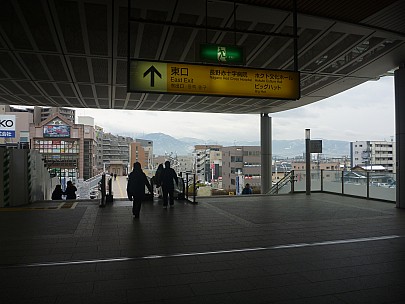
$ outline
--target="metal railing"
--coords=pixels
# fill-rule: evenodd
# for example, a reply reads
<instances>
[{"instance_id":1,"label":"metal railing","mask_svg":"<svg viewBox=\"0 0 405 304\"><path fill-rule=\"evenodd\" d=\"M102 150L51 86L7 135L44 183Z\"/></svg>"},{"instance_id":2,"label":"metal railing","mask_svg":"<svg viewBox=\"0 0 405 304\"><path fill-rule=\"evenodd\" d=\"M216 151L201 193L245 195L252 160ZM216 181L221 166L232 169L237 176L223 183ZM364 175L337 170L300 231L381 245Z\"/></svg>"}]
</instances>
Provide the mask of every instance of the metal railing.
<instances>
[{"instance_id":1,"label":"metal railing","mask_svg":"<svg viewBox=\"0 0 405 304\"><path fill-rule=\"evenodd\" d=\"M285 176L274 185L272 187L268 193L266 194L271 194L271 195L275 194L279 194L281 190L285 189L286 186L290 183L291 183L291 190L288 192L294 192L294 184L293 179L294 175L294 171L292 171L287 173L286 172Z\"/></svg>"}]
</instances>

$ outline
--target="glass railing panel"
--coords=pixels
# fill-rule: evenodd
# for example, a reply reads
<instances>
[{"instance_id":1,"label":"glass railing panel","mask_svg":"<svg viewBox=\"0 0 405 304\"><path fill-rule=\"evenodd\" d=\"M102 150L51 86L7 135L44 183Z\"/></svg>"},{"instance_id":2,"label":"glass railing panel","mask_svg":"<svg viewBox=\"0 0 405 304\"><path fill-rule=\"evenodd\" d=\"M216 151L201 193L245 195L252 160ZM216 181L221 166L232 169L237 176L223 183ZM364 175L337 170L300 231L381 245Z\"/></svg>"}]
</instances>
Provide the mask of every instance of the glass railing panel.
<instances>
[{"instance_id":1,"label":"glass railing panel","mask_svg":"<svg viewBox=\"0 0 405 304\"><path fill-rule=\"evenodd\" d=\"M347 178L345 178L344 181L344 194L349 195L357 196L362 197L367 197L367 181L355 181L347 180Z\"/></svg>"},{"instance_id":2,"label":"glass railing panel","mask_svg":"<svg viewBox=\"0 0 405 304\"><path fill-rule=\"evenodd\" d=\"M294 189L295 192L299 192L306 191L306 172L303 170L294 170L294 178L295 182Z\"/></svg>"},{"instance_id":3,"label":"glass railing panel","mask_svg":"<svg viewBox=\"0 0 405 304\"><path fill-rule=\"evenodd\" d=\"M306 191L306 171L304 170L294 170L294 176L295 181L294 190L295 192L299 192ZM321 171L319 170L312 170L311 173L311 191L320 191L321 189Z\"/></svg>"},{"instance_id":4,"label":"glass railing panel","mask_svg":"<svg viewBox=\"0 0 405 304\"><path fill-rule=\"evenodd\" d=\"M321 191L321 170L311 170L311 191Z\"/></svg>"},{"instance_id":5,"label":"glass railing panel","mask_svg":"<svg viewBox=\"0 0 405 304\"><path fill-rule=\"evenodd\" d=\"M345 171L325 170L319 171L311 170L311 191L322 191L355 196L367 198L385 200L395 202L396 200L396 175L392 173L380 172L371 172L367 174L367 172L351 171ZM306 174L305 170L294 170L294 192L306 192ZM288 188L282 189L278 193L285 193L290 191L290 184Z\"/></svg>"},{"instance_id":6,"label":"glass railing panel","mask_svg":"<svg viewBox=\"0 0 405 304\"><path fill-rule=\"evenodd\" d=\"M342 172L340 171L335 171L323 170L323 191L335 193L342 193Z\"/></svg>"},{"instance_id":7,"label":"glass railing panel","mask_svg":"<svg viewBox=\"0 0 405 304\"><path fill-rule=\"evenodd\" d=\"M370 198L387 200L396 202L396 175L392 173L383 173L373 172L369 174L369 196Z\"/></svg>"}]
</instances>

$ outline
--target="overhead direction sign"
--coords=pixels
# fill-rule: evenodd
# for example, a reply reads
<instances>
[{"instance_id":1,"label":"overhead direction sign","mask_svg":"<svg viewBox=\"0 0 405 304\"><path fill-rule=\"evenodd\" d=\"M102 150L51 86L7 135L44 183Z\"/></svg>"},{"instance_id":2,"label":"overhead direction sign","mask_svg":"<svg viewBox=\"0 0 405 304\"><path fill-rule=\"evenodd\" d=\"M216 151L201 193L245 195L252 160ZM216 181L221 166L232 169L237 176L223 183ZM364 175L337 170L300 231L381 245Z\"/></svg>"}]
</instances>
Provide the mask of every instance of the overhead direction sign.
<instances>
[{"instance_id":1,"label":"overhead direction sign","mask_svg":"<svg viewBox=\"0 0 405 304\"><path fill-rule=\"evenodd\" d=\"M244 97L262 98L283 99L295 100L300 98L300 79L299 72L245 68L228 66L202 65L135 60L131 60L130 64L128 92L140 92L201 95L210 95Z\"/></svg>"}]
</instances>

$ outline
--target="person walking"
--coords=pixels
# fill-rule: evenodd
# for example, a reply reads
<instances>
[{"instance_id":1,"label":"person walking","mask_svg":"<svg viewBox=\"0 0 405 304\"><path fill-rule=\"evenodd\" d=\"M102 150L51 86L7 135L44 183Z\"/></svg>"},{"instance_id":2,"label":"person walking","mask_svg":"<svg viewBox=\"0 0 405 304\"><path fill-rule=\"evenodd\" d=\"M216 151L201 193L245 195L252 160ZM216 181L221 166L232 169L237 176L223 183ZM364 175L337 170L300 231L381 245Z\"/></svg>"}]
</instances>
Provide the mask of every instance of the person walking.
<instances>
[{"instance_id":1,"label":"person walking","mask_svg":"<svg viewBox=\"0 0 405 304\"><path fill-rule=\"evenodd\" d=\"M166 161L164 170L162 171L161 178L161 183L163 195L163 208L167 209L168 204L168 200L170 202L170 206L174 208L174 184L175 182L178 187L178 178L176 173L174 169L170 167L170 161Z\"/></svg>"},{"instance_id":2,"label":"person walking","mask_svg":"<svg viewBox=\"0 0 405 304\"><path fill-rule=\"evenodd\" d=\"M64 194L66 195L66 199L76 199L76 194L77 188L73 185L72 181L69 180L67 183L67 186Z\"/></svg>"},{"instance_id":3,"label":"person walking","mask_svg":"<svg viewBox=\"0 0 405 304\"><path fill-rule=\"evenodd\" d=\"M133 201L133 205L132 212L134 218L139 218L142 202L145 196L145 186L147 187L149 192L153 194L153 190L144 172L143 171L139 162L135 162L133 165L133 171L129 174L128 178L127 189L127 194L129 201Z\"/></svg>"},{"instance_id":4,"label":"person walking","mask_svg":"<svg viewBox=\"0 0 405 304\"><path fill-rule=\"evenodd\" d=\"M161 189L161 175L164 169L163 164L159 164L154 176L152 179L153 179L153 183L155 186L156 190L156 194L158 198L162 198Z\"/></svg>"}]
</instances>

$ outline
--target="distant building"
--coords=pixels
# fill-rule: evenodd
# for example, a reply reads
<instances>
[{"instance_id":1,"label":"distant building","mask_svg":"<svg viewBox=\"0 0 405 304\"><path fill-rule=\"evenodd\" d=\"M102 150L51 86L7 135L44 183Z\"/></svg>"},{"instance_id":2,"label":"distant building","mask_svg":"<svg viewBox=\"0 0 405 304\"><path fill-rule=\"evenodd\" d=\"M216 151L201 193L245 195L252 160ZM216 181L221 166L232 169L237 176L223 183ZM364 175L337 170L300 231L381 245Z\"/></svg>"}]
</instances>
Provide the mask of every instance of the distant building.
<instances>
[{"instance_id":1,"label":"distant building","mask_svg":"<svg viewBox=\"0 0 405 304\"><path fill-rule=\"evenodd\" d=\"M178 174L184 174L187 172L191 173L192 171L193 173L194 163L194 157L192 156L178 156L177 159L177 165L175 169Z\"/></svg>"},{"instance_id":2,"label":"distant building","mask_svg":"<svg viewBox=\"0 0 405 304\"><path fill-rule=\"evenodd\" d=\"M73 124L75 123L75 110L70 109L61 107L37 107L39 106L23 108L6 105L0 105L0 114L9 115L16 115L16 138L8 138L6 139L0 138L0 145L4 145L11 146L23 148L29 148L29 144L30 140L29 135L29 125L32 123L39 125L43 121L52 116L55 116L55 114L59 114L69 121Z\"/></svg>"},{"instance_id":3,"label":"distant building","mask_svg":"<svg viewBox=\"0 0 405 304\"><path fill-rule=\"evenodd\" d=\"M130 145L134 140L130 137L126 137L113 135L110 133L103 133L103 165L104 169L110 173L120 175L124 175L128 174L128 170L132 170L132 166L130 163Z\"/></svg>"},{"instance_id":4,"label":"distant building","mask_svg":"<svg viewBox=\"0 0 405 304\"><path fill-rule=\"evenodd\" d=\"M272 165L272 180L273 184L278 182L284 178L291 170L292 168L291 163L285 162L286 161L277 162L279 161L274 161Z\"/></svg>"},{"instance_id":5,"label":"distant building","mask_svg":"<svg viewBox=\"0 0 405 304\"><path fill-rule=\"evenodd\" d=\"M222 145L195 145L193 155L195 159L195 171L197 180L203 182L211 182L217 180L222 176Z\"/></svg>"},{"instance_id":6,"label":"distant building","mask_svg":"<svg viewBox=\"0 0 405 304\"><path fill-rule=\"evenodd\" d=\"M174 154L167 154L163 156L155 156L153 160L154 164L154 169L153 174L154 174L159 164L163 164L164 166L165 161L170 161L171 165L171 167L175 170L178 175L182 174L183 175L187 172L193 172L194 166L194 157L192 156L178 156Z\"/></svg>"},{"instance_id":7,"label":"distant building","mask_svg":"<svg viewBox=\"0 0 405 304\"><path fill-rule=\"evenodd\" d=\"M144 169L148 170L152 170L153 168L153 142L152 140L142 139L137 139L139 138L135 139L135 142L141 144L139 145L143 148L144 154L144 160L142 160L144 163Z\"/></svg>"},{"instance_id":8,"label":"distant building","mask_svg":"<svg viewBox=\"0 0 405 304\"><path fill-rule=\"evenodd\" d=\"M155 172L156 170L159 165L159 164L163 164L163 166L166 160L167 160L166 156L160 155L155 155L153 159L153 167Z\"/></svg>"},{"instance_id":9,"label":"distant building","mask_svg":"<svg viewBox=\"0 0 405 304\"><path fill-rule=\"evenodd\" d=\"M73 124L75 123L75 110L67 108L61 107L41 107L35 106L33 109L31 108L26 109L33 112L34 118L34 124L38 124L42 121L46 120L48 117L53 116L56 114L59 114L68 120Z\"/></svg>"},{"instance_id":10,"label":"distant building","mask_svg":"<svg viewBox=\"0 0 405 304\"><path fill-rule=\"evenodd\" d=\"M97 146L98 148L96 132L94 122L94 118L87 116L79 116L77 122L83 125L83 138L84 142L83 155L84 159L83 166L83 179L86 180L92 177L100 172L97 163Z\"/></svg>"},{"instance_id":11,"label":"distant building","mask_svg":"<svg viewBox=\"0 0 405 304\"><path fill-rule=\"evenodd\" d=\"M153 141L149 140L140 139L136 139L130 144L129 149L130 161L128 171L132 171L134 162L139 162L143 170L147 175L151 177L154 173L153 166Z\"/></svg>"},{"instance_id":12,"label":"distant building","mask_svg":"<svg viewBox=\"0 0 405 304\"><path fill-rule=\"evenodd\" d=\"M329 161L321 162L314 162L312 161L310 165L311 166L311 170L332 170L330 171L339 170L343 170L343 169L339 162L327 162ZM292 170L305 171L306 169L306 162L304 161L295 161L291 163L291 168Z\"/></svg>"},{"instance_id":13,"label":"distant building","mask_svg":"<svg viewBox=\"0 0 405 304\"><path fill-rule=\"evenodd\" d=\"M261 183L261 146L231 146L231 147L222 147L222 185L224 189L235 189L236 183L236 176L239 174L244 176L245 183L249 183L253 187L260 187Z\"/></svg>"},{"instance_id":14,"label":"distant building","mask_svg":"<svg viewBox=\"0 0 405 304\"><path fill-rule=\"evenodd\" d=\"M33 123L33 115L31 112L25 111L22 109L11 107L7 105L0 105L0 115L14 115L16 124L15 129L15 137L11 138L7 137L8 138L0 138L0 146L5 146L19 148L29 148L29 144L30 140L29 135L29 127L30 123Z\"/></svg>"},{"instance_id":15,"label":"distant building","mask_svg":"<svg viewBox=\"0 0 405 304\"><path fill-rule=\"evenodd\" d=\"M31 148L39 151L42 155L49 172L60 179L61 184L65 185L68 180L75 182L80 178L86 179L84 165L85 160L84 151L84 145L85 139L84 132L85 126L81 124L74 124L63 116L57 113L50 116L46 119L38 124L30 123L30 144ZM90 130L88 139L92 133ZM92 168L92 163L88 165ZM92 175L88 171L86 174Z\"/></svg>"},{"instance_id":16,"label":"distant building","mask_svg":"<svg viewBox=\"0 0 405 304\"><path fill-rule=\"evenodd\" d=\"M103 133L104 135L103 128L102 128L98 126L94 126L95 130L95 140L97 144L96 153L96 165L98 173L100 173L104 171L103 154Z\"/></svg>"},{"instance_id":17,"label":"distant building","mask_svg":"<svg viewBox=\"0 0 405 304\"><path fill-rule=\"evenodd\" d=\"M145 149L143 148L141 143L137 142L133 142L129 144L130 157L130 161L131 171L132 169L133 163L138 162L141 164L142 169L148 169L148 160L146 156Z\"/></svg>"},{"instance_id":18,"label":"distant building","mask_svg":"<svg viewBox=\"0 0 405 304\"><path fill-rule=\"evenodd\" d=\"M396 167L395 169L396 159L396 146L395 142L391 141L358 141L350 143L350 151L351 167L360 166L382 165L388 172L392 173L396 173Z\"/></svg>"}]
</instances>

